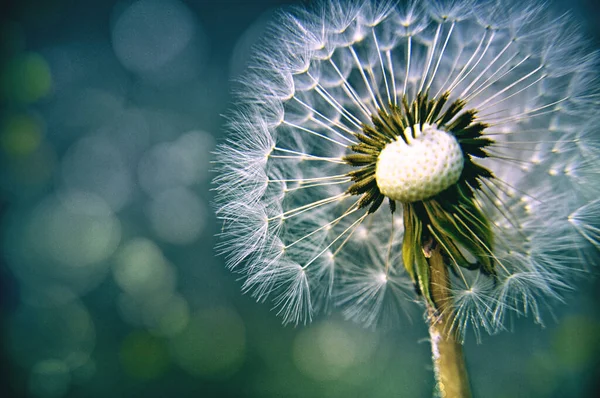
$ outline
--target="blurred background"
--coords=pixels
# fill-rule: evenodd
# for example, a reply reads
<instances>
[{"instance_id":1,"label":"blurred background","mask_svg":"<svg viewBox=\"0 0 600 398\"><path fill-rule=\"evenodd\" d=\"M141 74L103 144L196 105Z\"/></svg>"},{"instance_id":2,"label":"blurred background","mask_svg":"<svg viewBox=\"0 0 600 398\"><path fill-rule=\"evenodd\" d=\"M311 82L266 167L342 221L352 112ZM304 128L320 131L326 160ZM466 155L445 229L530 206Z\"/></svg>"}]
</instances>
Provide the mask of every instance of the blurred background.
<instances>
[{"instance_id":1,"label":"blurred background","mask_svg":"<svg viewBox=\"0 0 600 398\"><path fill-rule=\"evenodd\" d=\"M267 304L258 304L240 293L240 283L213 252L218 227L210 205L210 153L224 134L222 127L230 99L231 81L243 72L253 44L260 38L275 9L290 1L145 0L129 1L98 0L25 0L4 4L0 19L0 378L0 397L76 397L430 397L433 386L427 331L418 312L395 328L368 330L344 321L339 314L319 318L309 326L283 326ZM545 328L528 319L516 319L509 331L493 337L484 336L480 344L470 335L465 348L475 397L594 397L600 374L600 285L597 278L588 278L546 317ZM570 8L596 43L600 42L600 10L594 0L563 1L563 9Z\"/></svg>"}]
</instances>

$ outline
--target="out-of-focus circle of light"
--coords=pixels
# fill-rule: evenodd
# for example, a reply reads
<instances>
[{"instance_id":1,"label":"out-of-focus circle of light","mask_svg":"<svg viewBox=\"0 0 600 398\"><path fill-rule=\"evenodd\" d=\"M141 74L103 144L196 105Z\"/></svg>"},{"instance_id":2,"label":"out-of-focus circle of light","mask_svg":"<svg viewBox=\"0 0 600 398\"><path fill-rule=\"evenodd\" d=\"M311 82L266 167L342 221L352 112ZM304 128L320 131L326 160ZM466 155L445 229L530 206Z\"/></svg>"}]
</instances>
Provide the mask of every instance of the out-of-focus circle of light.
<instances>
[{"instance_id":1,"label":"out-of-focus circle of light","mask_svg":"<svg viewBox=\"0 0 600 398\"><path fill-rule=\"evenodd\" d=\"M31 396L43 398L57 398L66 395L70 387L71 377L69 368L63 361L55 359L46 359L37 362L31 371L29 378L28 387Z\"/></svg>"},{"instance_id":2,"label":"out-of-focus circle of light","mask_svg":"<svg viewBox=\"0 0 600 398\"><path fill-rule=\"evenodd\" d=\"M152 227L155 232L161 239L170 243L179 244L187 244L193 242L204 228L206 212L203 205L198 197L192 192L185 188L175 188L163 192L155 196L148 207L148 212Z\"/></svg>"},{"instance_id":3,"label":"out-of-focus circle of light","mask_svg":"<svg viewBox=\"0 0 600 398\"><path fill-rule=\"evenodd\" d=\"M164 292L138 298L125 293L120 295L117 301L120 313L127 322L138 327L145 327L154 334L167 337L175 335L184 329L187 325L190 317L189 310L189 306L186 300L179 295L168 292Z\"/></svg>"},{"instance_id":4,"label":"out-of-focus circle of light","mask_svg":"<svg viewBox=\"0 0 600 398\"><path fill-rule=\"evenodd\" d=\"M97 135L92 135L84 138L71 147L63 159L62 168L62 177L68 189L92 192L103 198L115 212L121 209L129 200L132 190L131 175L123 159L123 155L117 147L105 137Z\"/></svg>"},{"instance_id":5,"label":"out-of-focus circle of light","mask_svg":"<svg viewBox=\"0 0 600 398\"><path fill-rule=\"evenodd\" d=\"M183 135L171 143L161 143L156 145L144 155L140 161L138 170L140 185L148 194L155 194L167 189L183 185L188 186L202 181L208 175L210 152L213 147L213 138L207 132L193 131Z\"/></svg>"},{"instance_id":6,"label":"out-of-focus circle of light","mask_svg":"<svg viewBox=\"0 0 600 398\"><path fill-rule=\"evenodd\" d=\"M135 238L123 246L117 253L115 257L114 278L123 291L137 298L145 298L163 292L171 292L174 287L176 276L173 268L164 257L159 247L150 240L143 238Z\"/></svg>"},{"instance_id":7,"label":"out-of-focus circle of light","mask_svg":"<svg viewBox=\"0 0 600 398\"><path fill-rule=\"evenodd\" d=\"M376 346L375 336L370 336L357 330L349 329L347 325L333 322L327 322L302 330L296 337L293 347L293 360L300 371L311 378L319 381L334 380L340 378L349 369L368 359L372 354Z\"/></svg>"},{"instance_id":8,"label":"out-of-focus circle of light","mask_svg":"<svg viewBox=\"0 0 600 398\"><path fill-rule=\"evenodd\" d=\"M181 295L169 295L168 297L153 299L151 298L144 315L146 325L148 325L153 333L165 336L174 336L183 330L189 322L190 315L188 303Z\"/></svg>"},{"instance_id":9,"label":"out-of-focus circle of light","mask_svg":"<svg viewBox=\"0 0 600 398\"><path fill-rule=\"evenodd\" d=\"M167 189L176 187L180 185L179 174L182 162L173 151L170 143L160 143L151 148L141 159L138 168L139 183L142 189L150 194L155 194Z\"/></svg>"},{"instance_id":10,"label":"out-of-focus circle of light","mask_svg":"<svg viewBox=\"0 0 600 398\"><path fill-rule=\"evenodd\" d=\"M22 305L8 320L7 346L15 362L26 368L32 368L39 360L51 358L62 361L70 370L81 367L88 359L95 345L96 334L93 322L86 308L78 301L73 301L65 305L51 308L35 308Z\"/></svg>"},{"instance_id":11,"label":"out-of-focus circle of light","mask_svg":"<svg viewBox=\"0 0 600 398\"><path fill-rule=\"evenodd\" d=\"M26 156L38 149L42 139L43 125L41 119L30 114L20 113L5 115L4 119L1 124L0 131L0 144L5 154L12 156Z\"/></svg>"},{"instance_id":12,"label":"out-of-focus circle of light","mask_svg":"<svg viewBox=\"0 0 600 398\"><path fill-rule=\"evenodd\" d=\"M26 104L35 102L49 94L52 86L52 78L49 66L45 59L40 54L34 53L27 53L25 54L20 54L9 59L2 69L0 76L0 90L1 96L5 101Z\"/></svg>"},{"instance_id":13,"label":"out-of-focus circle of light","mask_svg":"<svg viewBox=\"0 0 600 398\"><path fill-rule=\"evenodd\" d=\"M172 338L170 346L174 362L191 375L211 379L225 379L231 377L240 367L245 357L245 330L243 321L233 309L225 308L211 308L193 315L187 326L183 331Z\"/></svg>"},{"instance_id":14,"label":"out-of-focus circle of light","mask_svg":"<svg viewBox=\"0 0 600 398\"><path fill-rule=\"evenodd\" d=\"M211 154L214 144L214 139L209 133L201 131L193 131L182 134L171 146L172 153L181 160L179 175L179 179L182 184L188 185L200 182L205 179L208 174L210 163Z\"/></svg>"},{"instance_id":15,"label":"out-of-focus circle of light","mask_svg":"<svg viewBox=\"0 0 600 398\"><path fill-rule=\"evenodd\" d=\"M167 370L170 363L168 350L163 339L153 336L146 332L142 331L136 331L129 334L124 340L121 345L120 353L120 360L124 370L127 374L135 378L147 380L156 378L162 374Z\"/></svg>"},{"instance_id":16,"label":"out-of-focus circle of light","mask_svg":"<svg viewBox=\"0 0 600 398\"><path fill-rule=\"evenodd\" d=\"M110 256L115 250L120 240L121 231L120 223L104 200L95 195L81 192L65 192L67 193L52 196L41 202L33 212L29 226L29 241L33 249L37 251L40 259L51 259L60 264L70 267L83 267L101 262Z\"/></svg>"},{"instance_id":17,"label":"out-of-focus circle of light","mask_svg":"<svg viewBox=\"0 0 600 398\"><path fill-rule=\"evenodd\" d=\"M181 52L188 44L194 34L194 21L192 15L186 6L178 1L140 0L132 4L119 15L112 29L112 41L115 54L125 68L135 73L150 72L160 68Z\"/></svg>"},{"instance_id":18,"label":"out-of-focus circle of light","mask_svg":"<svg viewBox=\"0 0 600 398\"><path fill-rule=\"evenodd\" d=\"M68 265L51 257L45 243L41 243L39 239L46 239L45 232L38 229L46 225L35 212L42 208L41 213L48 217L44 209L54 209L62 207L61 199L53 196L47 199L46 203L37 204L33 209L27 206L6 213L4 238L0 245L3 249L3 254L10 269L19 282L19 295L22 303L36 307L50 307L61 306L73 301L83 294L94 288L104 280L109 262L101 261L83 266L79 262Z\"/></svg>"},{"instance_id":19,"label":"out-of-focus circle of light","mask_svg":"<svg viewBox=\"0 0 600 398\"><path fill-rule=\"evenodd\" d=\"M139 108L129 107L119 112L99 129L99 134L102 134L109 141L119 148L120 152L124 157L123 160L126 164L129 170L136 170L139 159L149 146L150 136L150 121L147 116L147 111Z\"/></svg>"}]
</instances>

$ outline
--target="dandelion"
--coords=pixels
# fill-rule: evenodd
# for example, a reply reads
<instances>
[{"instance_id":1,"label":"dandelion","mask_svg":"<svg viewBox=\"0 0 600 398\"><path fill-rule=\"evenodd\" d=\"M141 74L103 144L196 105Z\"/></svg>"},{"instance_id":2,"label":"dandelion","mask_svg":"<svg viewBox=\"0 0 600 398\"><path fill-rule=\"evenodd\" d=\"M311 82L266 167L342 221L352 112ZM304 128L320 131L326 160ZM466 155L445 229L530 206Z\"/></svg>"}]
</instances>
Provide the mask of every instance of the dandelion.
<instances>
[{"instance_id":1,"label":"dandelion","mask_svg":"<svg viewBox=\"0 0 600 398\"><path fill-rule=\"evenodd\" d=\"M598 53L590 50L572 17L552 15L545 3L458 0L394 2L328 0L311 7L282 14L260 47L239 92L239 105L230 120L231 136L218 150L217 202L224 229L219 250L226 255L228 266L246 276L243 289L261 301L271 299L285 323L305 323L317 312L340 306L347 317L371 326L416 304L426 307L439 393L448 397L470 396L461 348L467 330L492 333L502 329L508 317L526 315L541 323L544 308L560 298L575 274L595 261L600 239L598 220L600 187L599 134L600 118L593 116L600 102Z\"/></svg>"}]
</instances>

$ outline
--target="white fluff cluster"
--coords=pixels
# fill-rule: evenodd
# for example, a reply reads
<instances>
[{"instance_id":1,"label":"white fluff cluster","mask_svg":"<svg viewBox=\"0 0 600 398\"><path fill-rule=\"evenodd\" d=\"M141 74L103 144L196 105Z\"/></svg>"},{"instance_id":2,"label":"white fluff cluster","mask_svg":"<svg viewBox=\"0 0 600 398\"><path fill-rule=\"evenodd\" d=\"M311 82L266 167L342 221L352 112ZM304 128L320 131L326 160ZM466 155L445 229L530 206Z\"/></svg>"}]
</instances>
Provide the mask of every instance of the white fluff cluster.
<instances>
[{"instance_id":1,"label":"white fluff cluster","mask_svg":"<svg viewBox=\"0 0 600 398\"><path fill-rule=\"evenodd\" d=\"M384 315L399 314L419 299L402 263L403 214L384 204L373 214L355 205L360 197L347 193L352 168L344 161L362 128L379 109L426 92L434 99L449 90L451 100L464 99L467 109L477 109L477 120L488 125L483 135L494 141L480 163L495 174L476 191L477 201L493 227L494 240L493 257L498 277L451 266L452 289L456 310L456 327L463 331L471 327L492 333L502 328L507 314L532 315L539 323L541 307L568 286L574 272L596 261L600 238L600 162L598 158L600 139L598 53L590 51L575 21L569 17L552 15L545 4L517 1L423 0L401 5L383 1L328 1L280 15L258 52L238 94L239 104L230 119L230 135L219 148L216 183L218 214L224 225L218 250L226 255L228 266L244 275L243 289L261 301L270 298L286 323L306 322L318 311L340 305L347 316L372 326Z\"/></svg>"}]
</instances>

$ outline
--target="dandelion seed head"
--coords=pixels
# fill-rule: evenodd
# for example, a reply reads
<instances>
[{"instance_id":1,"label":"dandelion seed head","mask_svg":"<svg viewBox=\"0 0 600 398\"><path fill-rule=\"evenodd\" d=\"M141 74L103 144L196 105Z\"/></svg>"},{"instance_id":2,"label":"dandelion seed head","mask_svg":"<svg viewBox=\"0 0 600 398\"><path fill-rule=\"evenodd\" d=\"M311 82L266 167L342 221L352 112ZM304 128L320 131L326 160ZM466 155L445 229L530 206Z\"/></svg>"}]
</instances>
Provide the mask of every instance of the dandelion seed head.
<instances>
[{"instance_id":1,"label":"dandelion seed head","mask_svg":"<svg viewBox=\"0 0 600 398\"><path fill-rule=\"evenodd\" d=\"M348 1L324 0L308 8L297 8L278 16L236 91L236 108L229 114L229 139L218 147L216 175L217 215L224 222L218 251L224 254L229 267L245 276L243 290L261 301L270 300L285 322L305 323L318 313L338 306L347 317L370 326L409 312L411 307L427 298L428 276L416 265L425 264L432 247L438 247L449 270L455 316L453 326L465 336L467 330L493 333L504 328L507 318L529 315L540 323L545 308L560 300L562 291L569 289L576 275L598 261L600 196L600 123L595 115L600 98L599 52L591 49L575 19L546 3L490 0L394 1Z\"/></svg>"},{"instance_id":2,"label":"dandelion seed head","mask_svg":"<svg viewBox=\"0 0 600 398\"><path fill-rule=\"evenodd\" d=\"M426 199L439 193L457 182L464 166L463 154L459 145L454 136L431 126L425 126L422 132L415 126L414 138L407 144L402 138L387 144L378 156L375 174L378 187L382 194L391 199L403 202L411 202ZM413 136L412 131L405 131L405 136Z\"/></svg>"}]
</instances>

